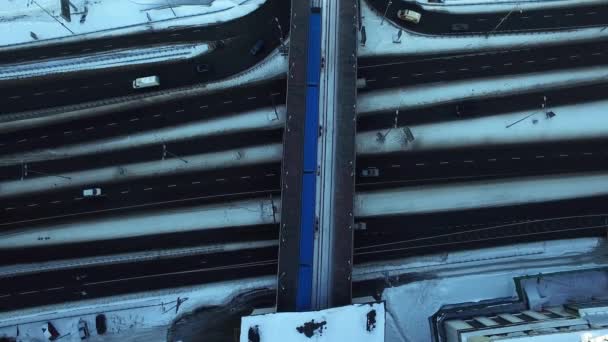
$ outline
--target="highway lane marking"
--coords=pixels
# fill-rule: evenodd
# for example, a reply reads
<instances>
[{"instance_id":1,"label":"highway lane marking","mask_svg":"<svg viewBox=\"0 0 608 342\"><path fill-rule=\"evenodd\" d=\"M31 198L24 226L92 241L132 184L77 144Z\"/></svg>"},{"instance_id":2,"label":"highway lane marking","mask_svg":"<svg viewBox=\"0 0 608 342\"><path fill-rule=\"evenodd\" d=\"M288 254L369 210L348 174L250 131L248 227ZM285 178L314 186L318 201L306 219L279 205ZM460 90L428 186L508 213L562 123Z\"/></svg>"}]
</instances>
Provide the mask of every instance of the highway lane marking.
<instances>
[{"instance_id":1,"label":"highway lane marking","mask_svg":"<svg viewBox=\"0 0 608 342\"><path fill-rule=\"evenodd\" d=\"M537 155L536 157L537 159L541 159L545 157L542 155Z\"/></svg>"},{"instance_id":2,"label":"highway lane marking","mask_svg":"<svg viewBox=\"0 0 608 342\"><path fill-rule=\"evenodd\" d=\"M16 142L18 143L27 142L28 139L23 139L18 141Z\"/></svg>"},{"instance_id":3,"label":"highway lane marking","mask_svg":"<svg viewBox=\"0 0 608 342\"><path fill-rule=\"evenodd\" d=\"M249 179L252 177L250 176L242 176L239 178L244 179Z\"/></svg>"},{"instance_id":4,"label":"highway lane marking","mask_svg":"<svg viewBox=\"0 0 608 342\"><path fill-rule=\"evenodd\" d=\"M48 202L52 204L57 204L63 202L60 200L56 200L54 201Z\"/></svg>"},{"instance_id":5,"label":"highway lane marking","mask_svg":"<svg viewBox=\"0 0 608 342\"><path fill-rule=\"evenodd\" d=\"M160 114L157 114L153 115L153 117L159 117L162 115Z\"/></svg>"},{"instance_id":6,"label":"highway lane marking","mask_svg":"<svg viewBox=\"0 0 608 342\"><path fill-rule=\"evenodd\" d=\"M85 130L93 130L96 128L94 126L90 126L90 127L85 128Z\"/></svg>"},{"instance_id":7,"label":"highway lane marking","mask_svg":"<svg viewBox=\"0 0 608 342\"><path fill-rule=\"evenodd\" d=\"M476 20L479 22L487 21L489 19L483 18L477 18Z\"/></svg>"},{"instance_id":8,"label":"highway lane marking","mask_svg":"<svg viewBox=\"0 0 608 342\"><path fill-rule=\"evenodd\" d=\"M423 75L423 73L415 73L410 75L414 76L412 77L418 77Z\"/></svg>"},{"instance_id":9,"label":"highway lane marking","mask_svg":"<svg viewBox=\"0 0 608 342\"><path fill-rule=\"evenodd\" d=\"M518 157L513 157L510 159L515 160L519 160L522 158Z\"/></svg>"},{"instance_id":10,"label":"highway lane marking","mask_svg":"<svg viewBox=\"0 0 608 342\"><path fill-rule=\"evenodd\" d=\"M80 89L87 89L90 87L88 86L81 86Z\"/></svg>"},{"instance_id":11,"label":"highway lane marking","mask_svg":"<svg viewBox=\"0 0 608 342\"><path fill-rule=\"evenodd\" d=\"M28 291L19 293L19 295L26 295L40 292L36 290L33 291Z\"/></svg>"},{"instance_id":12,"label":"highway lane marking","mask_svg":"<svg viewBox=\"0 0 608 342\"><path fill-rule=\"evenodd\" d=\"M111 122L113 123L108 123L107 126L113 126L118 124L115 122Z\"/></svg>"},{"instance_id":13,"label":"highway lane marking","mask_svg":"<svg viewBox=\"0 0 608 342\"><path fill-rule=\"evenodd\" d=\"M423 166L426 164L424 163L417 163L414 165L419 166Z\"/></svg>"},{"instance_id":14,"label":"highway lane marking","mask_svg":"<svg viewBox=\"0 0 608 342\"><path fill-rule=\"evenodd\" d=\"M399 164L392 164L391 167L394 168L399 168L402 166Z\"/></svg>"},{"instance_id":15,"label":"highway lane marking","mask_svg":"<svg viewBox=\"0 0 608 342\"><path fill-rule=\"evenodd\" d=\"M109 86L113 84L112 82L108 82L110 83L105 83L104 86Z\"/></svg>"},{"instance_id":16,"label":"highway lane marking","mask_svg":"<svg viewBox=\"0 0 608 342\"><path fill-rule=\"evenodd\" d=\"M229 101L224 101L223 104L229 104L233 102L232 100L227 100Z\"/></svg>"},{"instance_id":17,"label":"highway lane marking","mask_svg":"<svg viewBox=\"0 0 608 342\"><path fill-rule=\"evenodd\" d=\"M504 63L503 66L511 66L514 64L510 62L508 63Z\"/></svg>"},{"instance_id":18,"label":"highway lane marking","mask_svg":"<svg viewBox=\"0 0 608 342\"><path fill-rule=\"evenodd\" d=\"M39 139L44 139L48 138L48 135L42 135L44 136L40 136Z\"/></svg>"},{"instance_id":19,"label":"highway lane marking","mask_svg":"<svg viewBox=\"0 0 608 342\"><path fill-rule=\"evenodd\" d=\"M181 34L179 33L174 33L170 35L170 37L174 37L181 36Z\"/></svg>"},{"instance_id":20,"label":"highway lane marking","mask_svg":"<svg viewBox=\"0 0 608 342\"><path fill-rule=\"evenodd\" d=\"M582 154L587 155L591 155L594 153L589 152L585 152Z\"/></svg>"},{"instance_id":21,"label":"highway lane marking","mask_svg":"<svg viewBox=\"0 0 608 342\"><path fill-rule=\"evenodd\" d=\"M272 177L276 175L275 173L268 173L264 175L267 177Z\"/></svg>"},{"instance_id":22,"label":"highway lane marking","mask_svg":"<svg viewBox=\"0 0 608 342\"><path fill-rule=\"evenodd\" d=\"M85 52L92 51L92 49L90 48L86 48L80 51Z\"/></svg>"},{"instance_id":23,"label":"highway lane marking","mask_svg":"<svg viewBox=\"0 0 608 342\"><path fill-rule=\"evenodd\" d=\"M132 122L135 122L139 120L139 118L133 118L128 121Z\"/></svg>"},{"instance_id":24,"label":"highway lane marking","mask_svg":"<svg viewBox=\"0 0 608 342\"><path fill-rule=\"evenodd\" d=\"M28 204L27 207L35 207L39 205L38 203L31 203L33 204Z\"/></svg>"},{"instance_id":25,"label":"highway lane marking","mask_svg":"<svg viewBox=\"0 0 608 342\"><path fill-rule=\"evenodd\" d=\"M255 96L251 97L246 98L249 100L252 100L258 98Z\"/></svg>"},{"instance_id":26,"label":"highway lane marking","mask_svg":"<svg viewBox=\"0 0 608 342\"><path fill-rule=\"evenodd\" d=\"M438 164L443 165L449 164L449 162L445 161L443 161Z\"/></svg>"},{"instance_id":27,"label":"highway lane marking","mask_svg":"<svg viewBox=\"0 0 608 342\"><path fill-rule=\"evenodd\" d=\"M271 96L276 96L281 94L277 92L278 93L272 93Z\"/></svg>"},{"instance_id":28,"label":"highway lane marking","mask_svg":"<svg viewBox=\"0 0 608 342\"><path fill-rule=\"evenodd\" d=\"M119 192L122 194L126 194L130 192L129 190L127 190Z\"/></svg>"},{"instance_id":29,"label":"highway lane marking","mask_svg":"<svg viewBox=\"0 0 608 342\"><path fill-rule=\"evenodd\" d=\"M486 65L485 66L481 66L481 69L485 69L492 68L492 66Z\"/></svg>"},{"instance_id":30,"label":"highway lane marking","mask_svg":"<svg viewBox=\"0 0 608 342\"><path fill-rule=\"evenodd\" d=\"M171 184L166 186L169 188L175 187L178 185L174 184Z\"/></svg>"},{"instance_id":31,"label":"highway lane marking","mask_svg":"<svg viewBox=\"0 0 608 342\"><path fill-rule=\"evenodd\" d=\"M566 154L561 154L558 156L563 157L567 157L570 155Z\"/></svg>"},{"instance_id":32,"label":"highway lane marking","mask_svg":"<svg viewBox=\"0 0 608 342\"><path fill-rule=\"evenodd\" d=\"M200 32L202 31L199 29L194 30L192 31L193 33Z\"/></svg>"},{"instance_id":33,"label":"highway lane marking","mask_svg":"<svg viewBox=\"0 0 608 342\"><path fill-rule=\"evenodd\" d=\"M67 92L67 89L61 89L56 91L58 93L63 93Z\"/></svg>"},{"instance_id":34,"label":"highway lane marking","mask_svg":"<svg viewBox=\"0 0 608 342\"><path fill-rule=\"evenodd\" d=\"M105 45L104 48L110 48L114 45L110 44L109 45Z\"/></svg>"},{"instance_id":35,"label":"highway lane marking","mask_svg":"<svg viewBox=\"0 0 608 342\"><path fill-rule=\"evenodd\" d=\"M44 59L48 57L49 56L44 55L42 56L40 56L39 59Z\"/></svg>"},{"instance_id":36,"label":"highway lane marking","mask_svg":"<svg viewBox=\"0 0 608 342\"><path fill-rule=\"evenodd\" d=\"M598 52L590 54L593 56L597 56L602 55L602 52Z\"/></svg>"},{"instance_id":37,"label":"highway lane marking","mask_svg":"<svg viewBox=\"0 0 608 342\"><path fill-rule=\"evenodd\" d=\"M13 207L5 207L4 210L8 211L16 209Z\"/></svg>"},{"instance_id":38,"label":"highway lane marking","mask_svg":"<svg viewBox=\"0 0 608 342\"><path fill-rule=\"evenodd\" d=\"M399 76L392 76L391 79L399 79Z\"/></svg>"},{"instance_id":39,"label":"highway lane marking","mask_svg":"<svg viewBox=\"0 0 608 342\"><path fill-rule=\"evenodd\" d=\"M5 295L0 295L0 298L4 298L12 296L10 295L12 294L7 294Z\"/></svg>"},{"instance_id":40,"label":"highway lane marking","mask_svg":"<svg viewBox=\"0 0 608 342\"><path fill-rule=\"evenodd\" d=\"M527 16L521 16L520 19L528 19L531 17Z\"/></svg>"},{"instance_id":41,"label":"highway lane marking","mask_svg":"<svg viewBox=\"0 0 608 342\"><path fill-rule=\"evenodd\" d=\"M542 17L546 18L550 18L554 16L552 15L545 15Z\"/></svg>"},{"instance_id":42,"label":"highway lane marking","mask_svg":"<svg viewBox=\"0 0 608 342\"><path fill-rule=\"evenodd\" d=\"M145 188L142 190L147 191L151 190L154 188L149 187L151 188Z\"/></svg>"},{"instance_id":43,"label":"highway lane marking","mask_svg":"<svg viewBox=\"0 0 608 342\"><path fill-rule=\"evenodd\" d=\"M470 70L467 68L462 68L458 70L461 71L465 71L465 72Z\"/></svg>"},{"instance_id":44,"label":"highway lane marking","mask_svg":"<svg viewBox=\"0 0 608 342\"><path fill-rule=\"evenodd\" d=\"M40 96L46 94L43 92L37 92L39 93L35 93L32 95L36 96Z\"/></svg>"},{"instance_id":45,"label":"highway lane marking","mask_svg":"<svg viewBox=\"0 0 608 342\"><path fill-rule=\"evenodd\" d=\"M12 96L8 98L10 99L18 99L22 97L17 95L16 96Z\"/></svg>"},{"instance_id":46,"label":"highway lane marking","mask_svg":"<svg viewBox=\"0 0 608 342\"><path fill-rule=\"evenodd\" d=\"M63 51L65 52L61 52L60 55L65 55L70 54L70 51Z\"/></svg>"},{"instance_id":47,"label":"highway lane marking","mask_svg":"<svg viewBox=\"0 0 608 342\"><path fill-rule=\"evenodd\" d=\"M574 16L574 14L572 13L568 13L564 14L564 16Z\"/></svg>"},{"instance_id":48,"label":"highway lane marking","mask_svg":"<svg viewBox=\"0 0 608 342\"><path fill-rule=\"evenodd\" d=\"M76 197L74 198L73 199L73 200L78 201L82 200L84 198L82 197Z\"/></svg>"},{"instance_id":49,"label":"highway lane marking","mask_svg":"<svg viewBox=\"0 0 608 342\"><path fill-rule=\"evenodd\" d=\"M198 108L202 109L208 108L208 105L203 105Z\"/></svg>"},{"instance_id":50,"label":"highway lane marking","mask_svg":"<svg viewBox=\"0 0 608 342\"><path fill-rule=\"evenodd\" d=\"M572 55L568 58L573 59L575 59L579 57L579 55Z\"/></svg>"},{"instance_id":51,"label":"highway lane marking","mask_svg":"<svg viewBox=\"0 0 608 342\"><path fill-rule=\"evenodd\" d=\"M196 184L200 184L202 182L198 181L194 181L190 183L194 185Z\"/></svg>"},{"instance_id":52,"label":"highway lane marking","mask_svg":"<svg viewBox=\"0 0 608 342\"><path fill-rule=\"evenodd\" d=\"M377 80L375 79L368 79L367 82L374 82Z\"/></svg>"},{"instance_id":53,"label":"highway lane marking","mask_svg":"<svg viewBox=\"0 0 608 342\"><path fill-rule=\"evenodd\" d=\"M184 112L184 109L179 109L175 111L175 113L179 113Z\"/></svg>"},{"instance_id":54,"label":"highway lane marking","mask_svg":"<svg viewBox=\"0 0 608 342\"><path fill-rule=\"evenodd\" d=\"M221 182L226 180L223 178L218 178L214 180L217 182Z\"/></svg>"},{"instance_id":55,"label":"highway lane marking","mask_svg":"<svg viewBox=\"0 0 608 342\"><path fill-rule=\"evenodd\" d=\"M557 57L550 57L552 58L547 58L547 61L554 61L558 59Z\"/></svg>"},{"instance_id":56,"label":"highway lane marking","mask_svg":"<svg viewBox=\"0 0 608 342\"><path fill-rule=\"evenodd\" d=\"M598 13L594 11L593 11L591 12L587 12L586 15L594 15Z\"/></svg>"},{"instance_id":57,"label":"highway lane marking","mask_svg":"<svg viewBox=\"0 0 608 342\"><path fill-rule=\"evenodd\" d=\"M444 70L440 70L440 71L435 72L435 74L442 74L448 72Z\"/></svg>"},{"instance_id":58,"label":"highway lane marking","mask_svg":"<svg viewBox=\"0 0 608 342\"><path fill-rule=\"evenodd\" d=\"M473 160L464 160L464 163L473 163Z\"/></svg>"},{"instance_id":59,"label":"highway lane marking","mask_svg":"<svg viewBox=\"0 0 608 342\"><path fill-rule=\"evenodd\" d=\"M535 63L535 60L528 60L524 63Z\"/></svg>"},{"instance_id":60,"label":"highway lane marking","mask_svg":"<svg viewBox=\"0 0 608 342\"><path fill-rule=\"evenodd\" d=\"M51 291L60 290L64 288L63 286L61 287L50 288L43 290L46 291Z\"/></svg>"},{"instance_id":61,"label":"highway lane marking","mask_svg":"<svg viewBox=\"0 0 608 342\"><path fill-rule=\"evenodd\" d=\"M72 134L72 131L64 131L63 134L66 135Z\"/></svg>"},{"instance_id":62,"label":"highway lane marking","mask_svg":"<svg viewBox=\"0 0 608 342\"><path fill-rule=\"evenodd\" d=\"M489 158L491 159L487 159L487 161L492 162L494 162L498 159L494 158Z\"/></svg>"}]
</instances>

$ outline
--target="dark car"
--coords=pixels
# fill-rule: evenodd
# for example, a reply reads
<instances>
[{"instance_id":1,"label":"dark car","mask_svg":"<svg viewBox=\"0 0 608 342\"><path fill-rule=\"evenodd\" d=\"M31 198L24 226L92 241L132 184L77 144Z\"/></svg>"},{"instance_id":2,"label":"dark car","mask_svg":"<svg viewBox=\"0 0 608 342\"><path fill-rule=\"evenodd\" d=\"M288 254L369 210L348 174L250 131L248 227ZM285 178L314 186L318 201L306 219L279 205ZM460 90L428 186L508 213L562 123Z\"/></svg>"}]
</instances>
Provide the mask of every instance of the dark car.
<instances>
[{"instance_id":1,"label":"dark car","mask_svg":"<svg viewBox=\"0 0 608 342\"><path fill-rule=\"evenodd\" d=\"M196 71L199 73L205 73L209 71L210 70L210 66L207 64L200 64L196 66Z\"/></svg>"},{"instance_id":2,"label":"dark car","mask_svg":"<svg viewBox=\"0 0 608 342\"><path fill-rule=\"evenodd\" d=\"M264 46L264 41L262 40L258 40L250 50L250 54L253 56L255 56L262 50Z\"/></svg>"},{"instance_id":3,"label":"dark car","mask_svg":"<svg viewBox=\"0 0 608 342\"><path fill-rule=\"evenodd\" d=\"M97 334L101 335L105 334L107 330L107 326L106 317L104 314L98 314L96 317L96 328Z\"/></svg>"},{"instance_id":4,"label":"dark car","mask_svg":"<svg viewBox=\"0 0 608 342\"><path fill-rule=\"evenodd\" d=\"M461 31L468 31L469 29L469 25L465 23L457 23L451 25L451 30L454 31L460 32Z\"/></svg>"}]
</instances>

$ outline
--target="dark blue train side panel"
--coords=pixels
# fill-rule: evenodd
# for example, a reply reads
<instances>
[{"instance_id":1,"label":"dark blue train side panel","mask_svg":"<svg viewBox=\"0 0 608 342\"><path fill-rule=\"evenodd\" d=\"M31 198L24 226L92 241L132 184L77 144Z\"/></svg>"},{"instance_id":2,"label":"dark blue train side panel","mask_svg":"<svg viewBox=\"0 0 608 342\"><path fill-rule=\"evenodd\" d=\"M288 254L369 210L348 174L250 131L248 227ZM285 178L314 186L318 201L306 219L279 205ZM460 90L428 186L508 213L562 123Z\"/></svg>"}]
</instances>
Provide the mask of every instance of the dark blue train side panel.
<instances>
[{"instance_id":1,"label":"dark blue train side panel","mask_svg":"<svg viewBox=\"0 0 608 342\"><path fill-rule=\"evenodd\" d=\"M314 256L313 252L314 248L316 179L316 172L318 141L319 103L319 86L321 59L321 15L318 10L313 9L309 19L309 30L307 70L306 105L306 111L304 141L304 169L302 183L302 197L300 235L300 246L297 295L296 300L296 311L302 311L311 310L312 290L312 268Z\"/></svg>"}]
</instances>

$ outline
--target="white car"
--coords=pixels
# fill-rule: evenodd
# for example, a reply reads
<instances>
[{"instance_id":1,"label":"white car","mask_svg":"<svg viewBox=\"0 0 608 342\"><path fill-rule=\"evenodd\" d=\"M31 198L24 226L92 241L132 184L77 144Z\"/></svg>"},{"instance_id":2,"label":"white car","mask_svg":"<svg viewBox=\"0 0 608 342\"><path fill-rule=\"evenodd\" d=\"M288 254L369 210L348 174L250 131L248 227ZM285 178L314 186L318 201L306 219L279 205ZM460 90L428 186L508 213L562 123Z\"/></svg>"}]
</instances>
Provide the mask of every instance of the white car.
<instances>
[{"instance_id":1,"label":"white car","mask_svg":"<svg viewBox=\"0 0 608 342\"><path fill-rule=\"evenodd\" d=\"M402 20L410 22L416 24L418 24L421 18L421 14L415 11L411 10L403 9L404 10L399 10L397 13L398 18Z\"/></svg>"},{"instance_id":2,"label":"white car","mask_svg":"<svg viewBox=\"0 0 608 342\"><path fill-rule=\"evenodd\" d=\"M146 76L148 77L143 77L135 79L133 82L133 88L136 89L141 88L145 88L159 86L160 84L160 80L158 76Z\"/></svg>"},{"instance_id":3,"label":"white car","mask_svg":"<svg viewBox=\"0 0 608 342\"><path fill-rule=\"evenodd\" d=\"M87 189L83 190L83 197L94 197L101 196L102 193L100 188L89 188L91 189Z\"/></svg>"}]
</instances>

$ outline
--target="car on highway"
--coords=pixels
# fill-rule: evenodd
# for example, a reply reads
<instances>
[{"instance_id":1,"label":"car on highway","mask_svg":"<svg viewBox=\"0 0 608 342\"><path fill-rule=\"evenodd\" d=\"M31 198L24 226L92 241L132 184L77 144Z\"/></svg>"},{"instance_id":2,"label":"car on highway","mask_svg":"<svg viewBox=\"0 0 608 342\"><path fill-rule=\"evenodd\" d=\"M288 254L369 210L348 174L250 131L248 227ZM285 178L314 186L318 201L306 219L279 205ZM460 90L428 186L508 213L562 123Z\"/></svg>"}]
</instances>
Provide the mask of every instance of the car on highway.
<instances>
[{"instance_id":1,"label":"car on highway","mask_svg":"<svg viewBox=\"0 0 608 342\"><path fill-rule=\"evenodd\" d=\"M83 197L96 197L101 196L102 192L100 188L91 188L83 190Z\"/></svg>"},{"instance_id":2,"label":"car on highway","mask_svg":"<svg viewBox=\"0 0 608 342\"><path fill-rule=\"evenodd\" d=\"M451 25L451 30L456 32L467 31L469 30L469 25L465 23L457 23Z\"/></svg>"},{"instance_id":3,"label":"car on highway","mask_svg":"<svg viewBox=\"0 0 608 342\"><path fill-rule=\"evenodd\" d=\"M358 78L356 81L356 85L357 89L362 89L366 87L366 79L364 78Z\"/></svg>"},{"instance_id":4,"label":"car on highway","mask_svg":"<svg viewBox=\"0 0 608 342\"><path fill-rule=\"evenodd\" d=\"M417 12L412 10L402 9L397 12L397 15L399 19L416 24L418 24L421 19L421 14Z\"/></svg>"},{"instance_id":5,"label":"car on highway","mask_svg":"<svg viewBox=\"0 0 608 342\"><path fill-rule=\"evenodd\" d=\"M380 173L379 169L375 167L369 167L362 170L361 171L361 177L379 177Z\"/></svg>"},{"instance_id":6,"label":"car on highway","mask_svg":"<svg viewBox=\"0 0 608 342\"><path fill-rule=\"evenodd\" d=\"M264 45L264 41L262 40L258 40L250 50L250 54L253 56L255 56L263 49Z\"/></svg>"},{"instance_id":7,"label":"car on highway","mask_svg":"<svg viewBox=\"0 0 608 342\"><path fill-rule=\"evenodd\" d=\"M148 77L143 77L135 79L133 82L133 88L135 89L142 88L155 87L160 85L160 80L158 76L146 76Z\"/></svg>"},{"instance_id":8,"label":"car on highway","mask_svg":"<svg viewBox=\"0 0 608 342\"><path fill-rule=\"evenodd\" d=\"M198 64L196 67L196 71L199 73L205 73L209 71L210 70L210 66L207 64Z\"/></svg>"}]
</instances>

